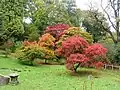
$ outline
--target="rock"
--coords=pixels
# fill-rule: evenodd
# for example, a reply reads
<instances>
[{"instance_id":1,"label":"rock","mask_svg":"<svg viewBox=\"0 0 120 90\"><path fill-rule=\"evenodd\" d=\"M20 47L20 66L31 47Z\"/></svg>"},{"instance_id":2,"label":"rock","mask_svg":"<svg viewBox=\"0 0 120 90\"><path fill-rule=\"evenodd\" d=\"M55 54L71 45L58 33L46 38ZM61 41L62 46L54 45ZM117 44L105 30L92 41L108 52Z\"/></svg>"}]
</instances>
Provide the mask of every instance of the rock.
<instances>
[{"instance_id":1,"label":"rock","mask_svg":"<svg viewBox=\"0 0 120 90\"><path fill-rule=\"evenodd\" d=\"M10 78L7 76L0 75L0 85L7 85L9 82Z\"/></svg>"}]
</instances>

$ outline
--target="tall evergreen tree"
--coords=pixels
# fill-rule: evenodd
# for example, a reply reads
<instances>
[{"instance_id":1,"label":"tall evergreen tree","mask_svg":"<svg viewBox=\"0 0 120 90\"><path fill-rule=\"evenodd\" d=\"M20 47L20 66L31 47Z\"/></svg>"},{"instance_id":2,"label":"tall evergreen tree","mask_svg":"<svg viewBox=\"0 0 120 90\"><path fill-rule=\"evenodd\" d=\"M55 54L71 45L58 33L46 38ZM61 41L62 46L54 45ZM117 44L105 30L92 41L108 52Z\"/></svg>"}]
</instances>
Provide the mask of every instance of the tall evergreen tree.
<instances>
[{"instance_id":1,"label":"tall evergreen tree","mask_svg":"<svg viewBox=\"0 0 120 90\"><path fill-rule=\"evenodd\" d=\"M5 41L7 36L3 34L5 33L4 21L4 16L2 12L0 12L0 44L4 43L2 42Z\"/></svg>"},{"instance_id":2,"label":"tall evergreen tree","mask_svg":"<svg viewBox=\"0 0 120 90\"><path fill-rule=\"evenodd\" d=\"M24 0L0 0L0 11L2 14L3 17L4 15L4 20L1 22L4 22L4 27L3 31L4 29L4 33L3 37L4 35L8 36L5 38L8 39L12 37L17 38L15 39L19 39L20 38L20 34L21 36L24 32L23 22L24 10L23 5L24 7Z\"/></svg>"}]
</instances>

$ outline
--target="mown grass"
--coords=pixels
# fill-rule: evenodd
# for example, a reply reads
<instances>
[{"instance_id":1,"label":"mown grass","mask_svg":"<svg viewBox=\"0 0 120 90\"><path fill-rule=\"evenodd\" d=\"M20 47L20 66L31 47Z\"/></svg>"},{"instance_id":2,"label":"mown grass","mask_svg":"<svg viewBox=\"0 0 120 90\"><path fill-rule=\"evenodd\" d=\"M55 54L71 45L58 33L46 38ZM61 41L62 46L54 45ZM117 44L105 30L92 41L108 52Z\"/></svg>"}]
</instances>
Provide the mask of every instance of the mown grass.
<instances>
[{"instance_id":1,"label":"mown grass","mask_svg":"<svg viewBox=\"0 0 120 90\"><path fill-rule=\"evenodd\" d=\"M16 85L17 86L8 85L4 86L0 86L0 90L120 90L120 73L119 71L115 71L105 70L107 71L102 70L90 69L84 68L80 68L76 74L68 71L66 71L65 67L61 65L47 65L33 66L35 67L30 66L22 65L18 63L16 59L5 58L1 58L0 56L0 74L8 75L9 73L16 72L20 74L19 78L20 84ZM90 76L91 78L91 79L89 78Z\"/></svg>"}]
</instances>

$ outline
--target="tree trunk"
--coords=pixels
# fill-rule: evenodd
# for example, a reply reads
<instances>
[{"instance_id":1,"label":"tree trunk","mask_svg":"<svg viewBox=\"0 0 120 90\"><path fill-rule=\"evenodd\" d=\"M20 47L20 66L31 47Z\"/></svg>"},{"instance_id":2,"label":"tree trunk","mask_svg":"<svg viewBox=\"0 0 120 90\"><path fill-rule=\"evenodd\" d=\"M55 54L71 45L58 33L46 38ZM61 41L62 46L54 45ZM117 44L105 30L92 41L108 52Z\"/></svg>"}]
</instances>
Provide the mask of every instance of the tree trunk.
<instances>
[{"instance_id":1,"label":"tree trunk","mask_svg":"<svg viewBox=\"0 0 120 90\"><path fill-rule=\"evenodd\" d=\"M114 43L117 44L119 41L120 43L120 36L119 32L120 34L119 29L119 23L120 21L118 20L119 18L120 4L120 0L109 0L108 2L110 3L110 7L111 7L114 13L113 13L115 21L115 24L111 19L110 15L106 10L106 8L103 8L102 3L103 0L101 0L101 6L103 10L107 16L109 21L116 32L117 36L117 38L116 40L114 36L113 36L111 31L108 32L111 36ZM109 7L109 4L108 5Z\"/></svg>"},{"instance_id":2,"label":"tree trunk","mask_svg":"<svg viewBox=\"0 0 120 90\"><path fill-rule=\"evenodd\" d=\"M74 68L75 73L76 72L78 67L80 66L80 63L77 63L79 64L75 67Z\"/></svg>"},{"instance_id":3,"label":"tree trunk","mask_svg":"<svg viewBox=\"0 0 120 90\"><path fill-rule=\"evenodd\" d=\"M120 42L120 37L119 26L119 22L116 23L116 28L117 38L117 42Z\"/></svg>"},{"instance_id":4,"label":"tree trunk","mask_svg":"<svg viewBox=\"0 0 120 90\"><path fill-rule=\"evenodd\" d=\"M30 66L33 66L34 65L33 62L35 59L36 58L32 57L30 62Z\"/></svg>"},{"instance_id":5,"label":"tree trunk","mask_svg":"<svg viewBox=\"0 0 120 90\"><path fill-rule=\"evenodd\" d=\"M31 61L30 64L30 66L33 66L33 61Z\"/></svg>"},{"instance_id":6,"label":"tree trunk","mask_svg":"<svg viewBox=\"0 0 120 90\"><path fill-rule=\"evenodd\" d=\"M47 60L45 58L45 64L47 64Z\"/></svg>"}]
</instances>

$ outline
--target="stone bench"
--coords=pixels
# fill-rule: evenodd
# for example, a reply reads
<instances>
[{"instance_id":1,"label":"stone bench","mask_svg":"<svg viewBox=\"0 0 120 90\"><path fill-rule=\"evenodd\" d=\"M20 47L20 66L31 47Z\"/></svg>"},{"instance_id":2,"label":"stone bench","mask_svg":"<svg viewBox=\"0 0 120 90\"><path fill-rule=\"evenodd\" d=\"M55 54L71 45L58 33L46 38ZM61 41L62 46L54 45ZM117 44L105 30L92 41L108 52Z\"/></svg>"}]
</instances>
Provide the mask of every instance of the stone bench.
<instances>
[{"instance_id":1,"label":"stone bench","mask_svg":"<svg viewBox=\"0 0 120 90\"><path fill-rule=\"evenodd\" d=\"M9 83L10 77L8 76L4 76L0 74L0 85L7 85Z\"/></svg>"},{"instance_id":2,"label":"stone bench","mask_svg":"<svg viewBox=\"0 0 120 90\"><path fill-rule=\"evenodd\" d=\"M19 74L15 73L10 73L12 74L9 74L10 79L10 83L15 85L19 83L18 78Z\"/></svg>"},{"instance_id":3,"label":"stone bench","mask_svg":"<svg viewBox=\"0 0 120 90\"><path fill-rule=\"evenodd\" d=\"M18 78L19 74L15 73L12 73L7 76L3 76L5 75L0 74L0 85L5 85L9 84L9 83L13 85L17 85L19 83Z\"/></svg>"}]
</instances>

